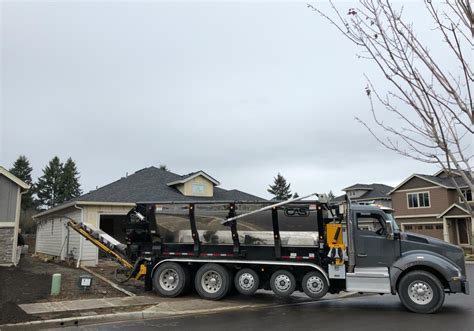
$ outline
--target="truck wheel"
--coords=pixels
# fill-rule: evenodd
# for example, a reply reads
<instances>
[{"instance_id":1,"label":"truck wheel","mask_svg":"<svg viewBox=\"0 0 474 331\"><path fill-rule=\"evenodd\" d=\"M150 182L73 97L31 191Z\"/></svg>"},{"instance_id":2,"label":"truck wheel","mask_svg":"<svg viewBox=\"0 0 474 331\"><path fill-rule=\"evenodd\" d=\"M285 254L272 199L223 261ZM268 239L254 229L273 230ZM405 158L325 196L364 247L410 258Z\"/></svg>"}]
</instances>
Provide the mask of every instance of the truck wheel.
<instances>
[{"instance_id":1,"label":"truck wheel","mask_svg":"<svg viewBox=\"0 0 474 331\"><path fill-rule=\"evenodd\" d=\"M235 287L240 294L247 295L252 295L258 290L259 286L259 277L257 273L253 270L249 268L244 268L237 272L234 279Z\"/></svg>"},{"instance_id":2,"label":"truck wheel","mask_svg":"<svg viewBox=\"0 0 474 331\"><path fill-rule=\"evenodd\" d=\"M230 291L231 285L231 277L229 271L224 267L218 264L208 263L199 268L195 277L195 286L196 290L201 297L205 299L212 300L219 300L223 298Z\"/></svg>"},{"instance_id":3,"label":"truck wheel","mask_svg":"<svg viewBox=\"0 0 474 331\"><path fill-rule=\"evenodd\" d=\"M403 276L398 285L398 294L401 302L410 311L418 313L433 313L440 309L444 301L445 296L444 289L439 279L429 272L421 271L412 271Z\"/></svg>"},{"instance_id":4,"label":"truck wheel","mask_svg":"<svg viewBox=\"0 0 474 331\"><path fill-rule=\"evenodd\" d=\"M296 287L296 280L292 273L288 271L284 270L278 270L272 274L270 281L270 286L273 292L278 296L282 298L288 298L294 291Z\"/></svg>"},{"instance_id":5,"label":"truck wheel","mask_svg":"<svg viewBox=\"0 0 474 331\"><path fill-rule=\"evenodd\" d=\"M328 291L329 286L325 277L319 272L315 271L311 271L304 276L302 280L302 287L304 291L307 296L313 299L319 299L325 296Z\"/></svg>"},{"instance_id":6,"label":"truck wheel","mask_svg":"<svg viewBox=\"0 0 474 331\"><path fill-rule=\"evenodd\" d=\"M178 263L170 262L166 262L158 266L158 267L154 273L153 278L153 286L155 290L162 296L167 297L175 297L180 295L187 287L189 283L190 278L189 271Z\"/></svg>"}]
</instances>

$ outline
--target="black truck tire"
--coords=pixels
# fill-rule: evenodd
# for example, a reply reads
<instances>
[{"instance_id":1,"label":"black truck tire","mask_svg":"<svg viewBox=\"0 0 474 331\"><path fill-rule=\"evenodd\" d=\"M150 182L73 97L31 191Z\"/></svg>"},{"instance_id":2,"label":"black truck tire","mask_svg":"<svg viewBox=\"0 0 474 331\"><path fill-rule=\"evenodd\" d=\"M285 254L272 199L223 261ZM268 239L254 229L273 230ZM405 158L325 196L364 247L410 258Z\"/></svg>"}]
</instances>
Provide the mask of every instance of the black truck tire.
<instances>
[{"instance_id":1,"label":"black truck tire","mask_svg":"<svg viewBox=\"0 0 474 331\"><path fill-rule=\"evenodd\" d=\"M189 284L190 280L189 272L186 268L179 264L174 262L166 262L161 264L160 264L153 274L153 286L156 292L165 297L176 297L183 293L187 288Z\"/></svg>"},{"instance_id":2,"label":"black truck tire","mask_svg":"<svg viewBox=\"0 0 474 331\"><path fill-rule=\"evenodd\" d=\"M272 275L270 279L270 287L274 293L278 296L282 298L286 298L290 297L293 292L295 291L296 287L296 280L292 273L286 270L276 270Z\"/></svg>"},{"instance_id":3,"label":"black truck tire","mask_svg":"<svg viewBox=\"0 0 474 331\"><path fill-rule=\"evenodd\" d=\"M203 299L214 300L219 300L228 294L231 288L232 279L230 274L228 270L223 266L218 264L212 263L208 263L200 267L197 272L195 278L195 288L197 292Z\"/></svg>"},{"instance_id":4,"label":"black truck tire","mask_svg":"<svg viewBox=\"0 0 474 331\"><path fill-rule=\"evenodd\" d=\"M236 290L240 293L244 295L252 295L258 290L260 283L259 277L257 273L253 269L247 268L243 268L237 272L234 278L234 283Z\"/></svg>"},{"instance_id":5,"label":"black truck tire","mask_svg":"<svg viewBox=\"0 0 474 331\"><path fill-rule=\"evenodd\" d=\"M424 271L412 271L405 274L400 281L397 289L400 300L405 307L412 312L430 314L439 310L443 304L445 296L444 289L439 279L431 273Z\"/></svg>"},{"instance_id":6,"label":"black truck tire","mask_svg":"<svg viewBox=\"0 0 474 331\"><path fill-rule=\"evenodd\" d=\"M322 273L317 271L310 271L303 277L302 282L302 286L303 290L307 296L313 299L319 299L325 296L329 288L328 283L326 279Z\"/></svg>"}]
</instances>

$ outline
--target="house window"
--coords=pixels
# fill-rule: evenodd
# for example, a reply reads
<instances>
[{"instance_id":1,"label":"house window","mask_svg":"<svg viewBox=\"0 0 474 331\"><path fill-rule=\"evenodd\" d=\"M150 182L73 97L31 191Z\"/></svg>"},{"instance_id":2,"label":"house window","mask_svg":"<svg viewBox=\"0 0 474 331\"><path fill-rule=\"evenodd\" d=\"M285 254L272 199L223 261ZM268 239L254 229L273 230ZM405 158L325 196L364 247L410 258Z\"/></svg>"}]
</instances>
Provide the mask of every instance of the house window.
<instances>
[{"instance_id":1,"label":"house window","mask_svg":"<svg viewBox=\"0 0 474 331\"><path fill-rule=\"evenodd\" d=\"M472 195L472 191L468 189L469 190L462 190L462 192L464 196L468 202L473 202ZM461 197L459 198L460 202L464 202L463 201Z\"/></svg>"},{"instance_id":2,"label":"house window","mask_svg":"<svg viewBox=\"0 0 474 331\"><path fill-rule=\"evenodd\" d=\"M430 197L428 192L419 192L417 193L408 193L407 196L408 204L408 208L425 208L430 207Z\"/></svg>"},{"instance_id":3,"label":"house window","mask_svg":"<svg viewBox=\"0 0 474 331\"><path fill-rule=\"evenodd\" d=\"M413 226L412 228L412 225L404 225L404 230L412 230Z\"/></svg>"},{"instance_id":4,"label":"house window","mask_svg":"<svg viewBox=\"0 0 474 331\"><path fill-rule=\"evenodd\" d=\"M433 225L425 225L425 230L433 230Z\"/></svg>"},{"instance_id":5,"label":"house window","mask_svg":"<svg viewBox=\"0 0 474 331\"><path fill-rule=\"evenodd\" d=\"M443 229L443 225L439 224L434 227L438 230L442 230Z\"/></svg>"},{"instance_id":6,"label":"house window","mask_svg":"<svg viewBox=\"0 0 474 331\"><path fill-rule=\"evenodd\" d=\"M205 190L204 184L194 184L196 183L192 184L192 193L195 194L203 194Z\"/></svg>"}]
</instances>

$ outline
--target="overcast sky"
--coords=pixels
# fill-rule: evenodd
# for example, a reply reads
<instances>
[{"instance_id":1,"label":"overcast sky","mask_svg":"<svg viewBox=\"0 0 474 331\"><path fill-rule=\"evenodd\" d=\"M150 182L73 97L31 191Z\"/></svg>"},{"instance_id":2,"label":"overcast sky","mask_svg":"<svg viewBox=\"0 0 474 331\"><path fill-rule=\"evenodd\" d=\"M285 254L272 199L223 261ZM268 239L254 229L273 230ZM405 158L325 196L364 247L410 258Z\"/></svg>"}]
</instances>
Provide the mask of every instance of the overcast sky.
<instances>
[{"instance_id":1,"label":"overcast sky","mask_svg":"<svg viewBox=\"0 0 474 331\"><path fill-rule=\"evenodd\" d=\"M401 157L383 149L353 117L369 118L369 106L364 90L366 73L382 88L384 84L373 64L356 58L356 49L325 21L307 8L304 2L273 3L165 2L2 2L0 6L1 46L0 165L9 168L20 153L26 155L33 165L35 178L53 156L57 155L63 160L70 156L77 162L84 192L111 182L145 167L166 164L174 173L183 174L202 169L219 180L223 188L238 189L264 197L270 197L266 190L276 172L281 172L299 194L333 191L338 194L341 189L355 183L385 183L394 186L412 173L434 173L436 168ZM426 22L426 13L414 4L409 8L419 24Z\"/></svg>"}]
</instances>

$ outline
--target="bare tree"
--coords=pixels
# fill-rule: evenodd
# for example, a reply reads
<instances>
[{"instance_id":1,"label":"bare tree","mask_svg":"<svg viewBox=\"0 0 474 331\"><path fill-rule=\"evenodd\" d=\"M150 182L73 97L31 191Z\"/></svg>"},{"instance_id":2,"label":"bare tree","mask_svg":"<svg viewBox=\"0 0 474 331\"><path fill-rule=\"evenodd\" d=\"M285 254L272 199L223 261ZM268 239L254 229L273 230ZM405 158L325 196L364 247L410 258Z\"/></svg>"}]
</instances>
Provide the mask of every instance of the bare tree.
<instances>
[{"instance_id":1,"label":"bare tree","mask_svg":"<svg viewBox=\"0 0 474 331\"><path fill-rule=\"evenodd\" d=\"M356 118L385 147L404 156L426 163L437 164L446 172L471 213L472 209L461 189L463 185L454 180L454 176L462 176L468 187L474 192L471 164L472 156L471 146L474 120L472 85L474 77L471 65L474 30L474 18L470 0L449 1L445 3L425 1L426 13L432 19L435 32L446 46L440 61L416 32L413 26L403 15L403 7L394 5L388 0L360 0L354 8L349 8L347 12L343 11L330 0L331 10L323 11L315 5L308 4L309 7L331 23L348 39L363 50L358 56L374 62L390 84L387 92L377 91L368 76L365 90L369 100L373 123ZM456 63L453 68L441 63ZM384 113L385 121L380 117L380 112ZM387 114L394 115L387 122Z\"/></svg>"}]
</instances>

